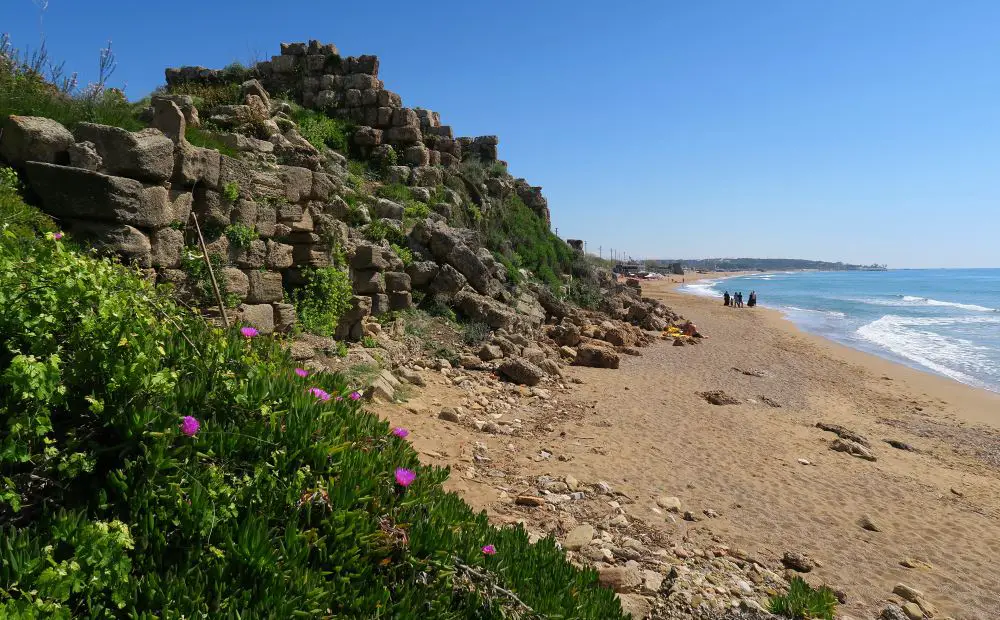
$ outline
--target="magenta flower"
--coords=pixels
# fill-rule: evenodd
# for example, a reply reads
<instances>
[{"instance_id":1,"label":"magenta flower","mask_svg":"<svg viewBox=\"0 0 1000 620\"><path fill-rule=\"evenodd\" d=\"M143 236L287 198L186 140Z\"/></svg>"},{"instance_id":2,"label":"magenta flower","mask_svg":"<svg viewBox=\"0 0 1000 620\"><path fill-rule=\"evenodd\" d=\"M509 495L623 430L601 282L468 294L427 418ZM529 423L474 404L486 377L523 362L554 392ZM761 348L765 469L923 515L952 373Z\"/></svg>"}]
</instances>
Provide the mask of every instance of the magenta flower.
<instances>
[{"instance_id":1,"label":"magenta flower","mask_svg":"<svg viewBox=\"0 0 1000 620\"><path fill-rule=\"evenodd\" d=\"M482 553L489 556L497 554L496 553L495 545L489 544L482 547Z\"/></svg>"},{"instance_id":2,"label":"magenta flower","mask_svg":"<svg viewBox=\"0 0 1000 620\"><path fill-rule=\"evenodd\" d=\"M64 233L60 231L61 232L57 232L52 235L52 238L56 240L60 240L64 237Z\"/></svg>"},{"instance_id":3,"label":"magenta flower","mask_svg":"<svg viewBox=\"0 0 1000 620\"><path fill-rule=\"evenodd\" d=\"M294 371L296 375L303 378L307 377L309 373L305 369L301 368L295 368Z\"/></svg>"},{"instance_id":4,"label":"magenta flower","mask_svg":"<svg viewBox=\"0 0 1000 620\"><path fill-rule=\"evenodd\" d=\"M252 327L241 327L240 332L245 338L249 339L259 335L258 330Z\"/></svg>"},{"instance_id":5,"label":"magenta flower","mask_svg":"<svg viewBox=\"0 0 1000 620\"><path fill-rule=\"evenodd\" d=\"M408 436L409 432L406 428L397 427L392 430L392 434L400 438L404 438Z\"/></svg>"},{"instance_id":6,"label":"magenta flower","mask_svg":"<svg viewBox=\"0 0 1000 620\"><path fill-rule=\"evenodd\" d=\"M331 395L319 387L309 388L308 392L318 399L325 402L331 399Z\"/></svg>"},{"instance_id":7,"label":"magenta flower","mask_svg":"<svg viewBox=\"0 0 1000 620\"><path fill-rule=\"evenodd\" d=\"M404 468L397 468L395 471L395 477L397 484L403 487L408 487L413 483L416 477L416 473L414 471Z\"/></svg>"},{"instance_id":8,"label":"magenta flower","mask_svg":"<svg viewBox=\"0 0 1000 620\"><path fill-rule=\"evenodd\" d=\"M361 397L361 393L357 391L354 391L350 393L349 398L356 401L360 399Z\"/></svg>"},{"instance_id":9,"label":"magenta flower","mask_svg":"<svg viewBox=\"0 0 1000 620\"><path fill-rule=\"evenodd\" d=\"M200 424L197 419L191 416L184 416L180 425L180 429L183 434L187 436L192 437L196 435L200 428Z\"/></svg>"},{"instance_id":10,"label":"magenta flower","mask_svg":"<svg viewBox=\"0 0 1000 620\"><path fill-rule=\"evenodd\" d=\"M343 397L341 396L337 396L335 399L335 401L342 401L343 399Z\"/></svg>"}]
</instances>

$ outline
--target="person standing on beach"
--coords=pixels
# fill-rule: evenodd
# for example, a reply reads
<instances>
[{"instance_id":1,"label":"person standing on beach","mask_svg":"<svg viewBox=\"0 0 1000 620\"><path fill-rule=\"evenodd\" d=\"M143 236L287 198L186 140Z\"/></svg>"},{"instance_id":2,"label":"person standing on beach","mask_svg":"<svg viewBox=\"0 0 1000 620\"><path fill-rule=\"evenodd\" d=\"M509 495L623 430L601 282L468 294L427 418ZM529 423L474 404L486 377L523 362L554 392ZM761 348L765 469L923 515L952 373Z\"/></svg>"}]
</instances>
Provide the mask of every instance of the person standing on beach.
<instances>
[{"instance_id":1,"label":"person standing on beach","mask_svg":"<svg viewBox=\"0 0 1000 620\"><path fill-rule=\"evenodd\" d=\"M730 301L731 301L729 292L725 291L723 296L724 300L724 306L730 306Z\"/></svg>"}]
</instances>

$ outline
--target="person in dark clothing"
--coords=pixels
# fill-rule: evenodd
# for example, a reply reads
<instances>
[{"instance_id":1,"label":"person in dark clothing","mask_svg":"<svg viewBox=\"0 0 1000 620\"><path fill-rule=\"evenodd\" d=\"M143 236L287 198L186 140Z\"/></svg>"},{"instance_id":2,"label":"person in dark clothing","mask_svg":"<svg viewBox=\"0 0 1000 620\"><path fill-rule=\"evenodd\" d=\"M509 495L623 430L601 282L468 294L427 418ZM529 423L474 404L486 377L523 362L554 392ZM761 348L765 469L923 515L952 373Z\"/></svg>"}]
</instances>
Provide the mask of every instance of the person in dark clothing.
<instances>
[{"instance_id":1,"label":"person in dark clothing","mask_svg":"<svg viewBox=\"0 0 1000 620\"><path fill-rule=\"evenodd\" d=\"M736 299L736 307L738 308L742 307L742 293L738 291L735 295Z\"/></svg>"},{"instance_id":2,"label":"person in dark clothing","mask_svg":"<svg viewBox=\"0 0 1000 620\"><path fill-rule=\"evenodd\" d=\"M748 307L755 307L757 303L757 299L755 291L751 291L748 302Z\"/></svg>"},{"instance_id":3,"label":"person in dark clothing","mask_svg":"<svg viewBox=\"0 0 1000 620\"><path fill-rule=\"evenodd\" d=\"M724 291L724 306L730 306L731 299L728 291Z\"/></svg>"}]
</instances>

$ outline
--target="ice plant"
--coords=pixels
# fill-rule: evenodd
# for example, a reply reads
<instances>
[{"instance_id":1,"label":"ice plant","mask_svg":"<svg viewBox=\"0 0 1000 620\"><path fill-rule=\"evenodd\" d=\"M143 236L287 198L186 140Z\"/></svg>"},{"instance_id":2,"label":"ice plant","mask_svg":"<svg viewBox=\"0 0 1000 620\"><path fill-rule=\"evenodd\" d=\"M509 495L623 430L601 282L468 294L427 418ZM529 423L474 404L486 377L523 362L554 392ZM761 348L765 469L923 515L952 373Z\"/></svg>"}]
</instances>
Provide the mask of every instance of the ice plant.
<instances>
[{"instance_id":1,"label":"ice plant","mask_svg":"<svg viewBox=\"0 0 1000 620\"><path fill-rule=\"evenodd\" d=\"M408 436L409 432L406 428L397 427L392 430L392 434L400 438L404 438Z\"/></svg>"},{"instance_id":2,"label":"ice plant","mask_svg":"<svg viewBox=\"0 0 1000 620\"><path fill-rule=\"evenodd\" d=\"M482 547L482 553L489 556L497 554L496 553L495 545L489 544Z\"/></svg>"},{"instance_id":3,"label":"ice plant","mask_svg":"<svg viewBox=\"0 0 1000 620\"><path fill-rule=\"evenodd\" d=\"M404 468L397 468L395 471L395 477L397 484L403 487L407 487L412 484L416 477L416 473L414 471Z\"/></svg>"},{"instance_id":4,"label":"ice plant","mask_svg":"<svg viewBox=\"0 0 1000 620\"><path fill-rule=\"evenodd\" d=\"M183 434L187 436L192 437L196 435L200 428L200 424L197 419L191 416L184 416L180 425L180 429Z\"/></svg>"},{"instance_id":5,"label":"ice plant","mask_svg":"<svg viewBox=\"0 0 1000 620\"><path fill-rule=\"evenodd\" d=\"M318 387L309 388L308 392L318 399L324 402L330 400L331 396L330 394Z\"/></svg>"},{"instance_id":6,"label":"ice plant","mask_svg":"<svg viewBox=\"0 0 1000 620\"><path fill-rule=\"evenodd\" d=\"M255 337L259 334L258 330L252 327L242 327L239 332L247 339Z\"/></svg>"},{"instance_id":7,"label":"ice plant","mask_svg":"<svg viewBox=\"0 0 1000 620\"><path fill-rule=\"evenodd\" d=\"M52 238L56 240L60 240L64 237L64 233L60 231L58 232L53 233Z\"/></svg>"},{"instance_id":8,"label":"ice plant","mask_svg":"<svg viewBox=\"0 0 1000 620\"><path fill-rule=\"evenodd\" d=\"M305 369L301 368L295 368L294 371L296 375L303 378L307 377L309 373Z\"/></svg>"},{"instance_id":9,"label":"ice plant","mask_svg":"<svg viewBox=\"0 0 1000 620\"><path fill-rule=\"evenodd\" d=\"M358 401L361 397L361 393L357 391L354 391L350 393L349 397L353 400Z\"/></svg>"}]
</instances>

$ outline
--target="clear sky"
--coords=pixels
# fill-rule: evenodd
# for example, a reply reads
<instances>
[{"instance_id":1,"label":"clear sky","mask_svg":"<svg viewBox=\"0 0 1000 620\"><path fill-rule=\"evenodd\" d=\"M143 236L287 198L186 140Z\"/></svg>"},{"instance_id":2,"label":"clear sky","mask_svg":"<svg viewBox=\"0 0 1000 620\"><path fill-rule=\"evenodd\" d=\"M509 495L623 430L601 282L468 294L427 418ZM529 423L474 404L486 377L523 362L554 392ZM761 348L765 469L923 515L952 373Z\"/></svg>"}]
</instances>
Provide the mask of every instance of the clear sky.
<instances>
[{"instance_id":1,"label":"clear sky","mask_svg":"<svg viewBox=\"0 0 1000 620\"><path fill-rule=\"evenodd\" d=\"M124 0L51 0L42 25L51 53L87 79L94 76L99 48L111 38L120 64L111 84L126 84L129 97L139 98L163 82L163 68L195 63L211 67L277 54L279 42L315 39L336 44L343 55L376 54L381 58L381 79L409 105L437 110L459 135L499 134L501 155L514 173L544 187L559 236L586 239L589 249L626 249L633 257L780 257L889 263L893 267L1000 266L1000 3L996 0L757 0L635 0L611 2L549 0L393 2L215 0L175 5ZM38 5L31 0L3 0L2 24L18 47L37 44L40 34Z\"/></svg>"}]
</instances>

